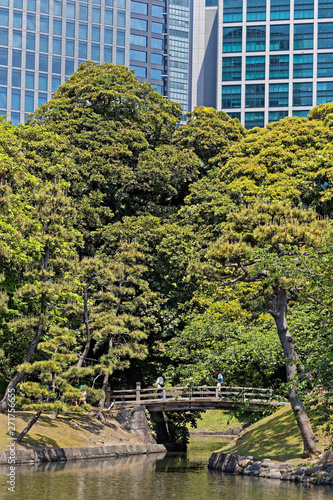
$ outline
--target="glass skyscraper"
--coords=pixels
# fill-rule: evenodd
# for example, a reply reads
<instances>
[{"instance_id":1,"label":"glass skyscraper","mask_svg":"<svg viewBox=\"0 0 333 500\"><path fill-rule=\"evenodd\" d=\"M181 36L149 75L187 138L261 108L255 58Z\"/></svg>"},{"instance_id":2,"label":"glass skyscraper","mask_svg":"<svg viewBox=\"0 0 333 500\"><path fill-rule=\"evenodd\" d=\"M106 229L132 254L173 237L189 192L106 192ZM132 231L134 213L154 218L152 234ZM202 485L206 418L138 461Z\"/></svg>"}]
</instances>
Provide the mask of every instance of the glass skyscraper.
<instances>
[{"instance_id":1,"label":"glass skyscraper","mask_svg":"<svg viewBox=\"0 0 333 500\"><path fill-rule=\"evenodd\" d=\"M212 106L240 119L246 127L261 126L289 115L306 116L312 106L333 100L333 0L85 0L0 0L0 113L5 114L15 124L24 121L26 116L51 98L56 89L75 71L80 63L90 60L100 63L107 62L127 65L141 81L148 81L164 96L181 103L185 114L196 106Z\"/></svg>"}]
</instances>

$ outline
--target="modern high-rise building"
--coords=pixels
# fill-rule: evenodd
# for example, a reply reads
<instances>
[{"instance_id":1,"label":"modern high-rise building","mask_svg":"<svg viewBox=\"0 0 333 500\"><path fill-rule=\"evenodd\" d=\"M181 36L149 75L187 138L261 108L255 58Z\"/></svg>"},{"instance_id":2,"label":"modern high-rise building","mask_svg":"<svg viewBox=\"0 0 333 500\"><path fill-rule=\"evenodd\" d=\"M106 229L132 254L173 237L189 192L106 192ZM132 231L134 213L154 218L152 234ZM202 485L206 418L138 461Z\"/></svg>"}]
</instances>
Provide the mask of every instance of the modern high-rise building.
<instances>
[{"instance_id":1,"label":"modern high-rise building","mask_svg":"<svg viewBox=\"0 0 333 500\"><path fill-rule=\"evenodd\" d=\"M149 81L162 95L181 103L185 114L196 106L210 106L226 111L230 116L239 118L246 127L261 126L289 115L306 116L310 108L317 104L333 101L333 0L81 0L0 0L0 112L17 124L41 104L48 101L57 88L75 71L80 63L88 60L124 64L135 71L135 75L142 81Z\"/></svg>"}]
</instances>

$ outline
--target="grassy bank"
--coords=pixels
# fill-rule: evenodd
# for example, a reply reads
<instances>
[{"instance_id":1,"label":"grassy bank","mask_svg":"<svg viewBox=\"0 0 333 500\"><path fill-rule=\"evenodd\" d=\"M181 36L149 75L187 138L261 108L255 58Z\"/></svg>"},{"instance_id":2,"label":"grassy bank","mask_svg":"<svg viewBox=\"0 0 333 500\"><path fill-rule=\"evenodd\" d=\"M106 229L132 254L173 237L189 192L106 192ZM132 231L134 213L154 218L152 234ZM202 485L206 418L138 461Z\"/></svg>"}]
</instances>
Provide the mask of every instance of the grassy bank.
<instances>
[{"instance_id":1,"label":"grassy bank","mask_svg":"<svg viewBox=\"0 0 333 500\"><path fill-rule=\"evenodd\" d=\"M233 428L245 422L238 420L236 416L229 411L221 410L218 411L214 410L208 410L202 414L202 418L197 420L197 428L188 427L190 431L207 432L220 432L223 430Z\"/></svg>"}]
</instances>

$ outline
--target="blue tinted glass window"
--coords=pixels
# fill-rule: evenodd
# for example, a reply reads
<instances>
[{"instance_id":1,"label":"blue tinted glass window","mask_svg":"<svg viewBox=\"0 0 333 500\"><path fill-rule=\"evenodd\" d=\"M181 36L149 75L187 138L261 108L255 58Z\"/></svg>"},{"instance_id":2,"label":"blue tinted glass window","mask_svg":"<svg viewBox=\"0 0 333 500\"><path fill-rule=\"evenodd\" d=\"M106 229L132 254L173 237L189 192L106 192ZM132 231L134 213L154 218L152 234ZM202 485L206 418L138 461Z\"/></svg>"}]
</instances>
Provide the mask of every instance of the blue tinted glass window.
<instances>
[{"instance_id":1,"label":"blue tinted glass window","mask_svg":"<svg viewBox=\"0 0 333 500\"><path fill-rule=\"evenodd\" d=\"M333 23L318 23L318 49L320 49L333 48Z\"/></svg>"},{"instance_id":2,"label":"blue tinted glass window","mask_svg":"<svg viewBox=\"0 0 333 500\"><path fill-rule=\"evenodd\" d=\"M0 85L2 85L7 86L7 69L5 68L0 68Z\"/></svg>"},{"instance_id":3,"label":"blue tinted glass window","mask_svg":"<svg viewBox=\"0 0 333 500\"><path fill-rule=\"evenodd\" d=\"M136 77L140 78L146 78L147 74L147 69L144 67L137 66L133 65L130 65L130 70L134 70L134 73Z\"/></svg>"},{"instance_id":4,"label":"blue tinted glass window","mask_svg":"<svg viewBox=\"0 0 333 500\"><path fill-rule=\"evenodd\" d=\"M22 29L22 13L17 11L14 11L13 14L13 27L16 28Z\"/></svg>"},{"instance_id":5,"label":"blue tinted glass window","mask_svg":"<svg viewBox=\"0 0 333 500\"><path fill-rule=\"evenodd\" d=\"M242 59L239 55L235 57L222 57L222 81L240 81L242 73Z\"/></svg>"},{"instance_id":6,"label":"blue tinted glass window","mask_svg":"<svg viewBox=\"0 0 333 500\"><path fill-rule=\"evenodd\" d=\"M310 110L309 109L307 110L293 110L292 115L292 116L303 117L307 117Z\"/></svg>"},{"instance_id":7,"label":"blue tinted glass window","mask_svg":"<svg viewBox=\"0 0 333 500\"><path fill-rule=\"evenodd\" d=\"M0 65L8 66L8 49L6 48L0 48ZM14 59L14 54L18 52L19 51L13 51L13 61ZM15 64L13 64L13 66L18 66ZM21 65L20 63L19 68ZM20 52L19 52L20 54L22 53Z\"/></svg>"},{"instance_id":8,"label":"blue tinted glass window","mask_svg":"<svg viewBox=\"0 0 333 500\"><path fill-rule=\"evenodd\" d=\"M68 2L67 0L66 11L66 17L69 18L74 19L75 17L75 3L73 2Z\"/></svg>"},{"instance_id":9,"label":"blue tinted glass window","mask_svg":"<svg viewBox=\"0 0 333 500\"><path fill-rule=\"evenodd\" d=\"M54 0L53 3L53 14L57 16L62 16L62 2L57 0Z\"/></svg>"},{"instance_id":10,"label":"blue tinted glass window","mask_svg":"<svg viewBox=\"0 0 333 500\"><path fill-rule=\"evenodd\" d=\"M155 49L162 49L163 47L163 41L162 39L152 38L151 39L151 47Z\"/></svg>"},{"instance_id":11,"label":"blue tinted glass window","mask_svg":"<svg viewBox=\"0 0 333 500\"><path fill-rule=\"evenodd\" d=\"M243 6L243 1L241 0L225 0L223 3L223 22L227 23L232 22L241 22L242 20Z\"/></svg>"},{"instance_id":12,"label":"blue tinted glass window","mask_svg":"<svg viewBox=\"0 0 333 500\"><path fill-rule=\"evenodd\" d=\"M3 45L8 46L8 29L4 28L0 28L0 45Z\"/></svg>"},{"instance_id":13,"label":"blue tinted glass window","mask_svg":"<svg viewBox=\"0 0 333 500\"><path fill-rule=\"evenodd\" d=\"M289 55L271 55L270 58L270 63L269 78L272 79L276 79L289 78Z\"/></svg>"},{"instance_id":14,"label":"blue tinted glass window","mask_svg":"<svg viewBox=\"0 0 333 500\"><path fill-rule=\"evenodd\" d=\"M88 36L88 25L86 24L80 23L79 26L79 38L85 40L87 40Z\"/></svg>"},{"instance_id":15,"label":"blue tinted glass window","mask_svg":"<svg viewBox=\"0 0 333 500\"><path fill-rule=\"evenodd\" d=\"M290 29L289 25L272 25L270 28L270 50L273 51L280 50L278 51L285 50L289 50L289 33Z\"/></svg>"},{"instance_id":16,"label":"blue tinted glass window","mask_svg":"<svg viewBox=\"0 0 333 500\"><path fill-rule=\"evenodd\" d=\"M39 92L38 95L38 107L47 102L47 94L45 93Z\"/></svg>"},{"instance_id":17,"label":"blue tinted glass window","mask_svg":"<svg viewBox=\"0 0 333 500\"><path fill-rule=\"evenodd\" d=\"M82 20L87 21L88 19L88 6L85 4L80 3L79 6L79 19Z\"/></svg>"},{"instance_id":18,"label":"blue tinted glass window","mask_svg":"<svg viewBox=\"0 0 333 500\"><path fill-rule=\"evenodd\" d=\"M49 31L49 18L46 16L40 16L40 31L44 33L48 33Z\"/></svg>"},{"instance_id":19,"label":"blue tinted glass window","mask_svg":"<svg viewBox=\"0 0 333 500\"><path fill-rule=\"evenodd\" d=\"M26 48L29 50L35 50L35 34L33 33L27 33L26 36Z\"/></svg>"},{"instance_id":20,"label":"blue tinted glass window","mask_svg":"<svg viewBox=\"0 0 333 500\"><path fill-rule=\"evenodd\" d=\"M61 58L59 57L55 57L55 55L52 59L52 73L56 73L60 74L61 72Z\"/></svg>"},{"instance_id":21,"label":"blue tinted glass window","mask_svg":"<svg viewBox=\"0 0 333 500\"><path fill-rule=\"evenodd\" d=\"M100 59L100 45L98 44L92 44L91 49L91 59L94 61L99 61Z\"/></svg>"},{"instance_id":22,"label":"blue tinted glass window","mask_svg":"<svg viewBox=\"0 0 333 500\"><path fill-rule=\"evenodd\" d=\"M104 46L104 62L108 62L111 63L112 61L112 47L108 46Z\"/></svg>"},{"instance_id":23,"label":"blue tinted glass window","mask_svg":"<svg viewBox=\"0 0 333 500\"><path fill-rule=\"evenodd\" d=\"M101 19L101 12L100 7L92 7L92 20L93 22L100 23Z\"/></svg>"},{"instance_id":24,"label":"blue tinted glass window","mask_svg":"<svg viewBox=\"0 0 333 500\"><path fill-rule=\"evenodd\" d=\"M269 107L288 107L289 85L288 83L277 83L275 84L270 84L269 87Z\"/></svg>"},{"instance_id":25,"label":"blue tinted glass window","mask_svg":"<svg viewBox=\"0 0 333 500\"><path fill-rule=\"evenodd\" d=\"M246 52L253 51L265 51L266 45L266 26L254 26L252 27L247 27L246 36Z\"/></svg>"},{"instance_id":26,"label":"blue tinted glass window","mask_svg":"<svg viewBox=\"0 0 333 500\"><path fill-rule=\"evenodd\" d=\"M47 91L48 81L48 76L46 75L39 75L39 90L46 91Z\"/></svg>"},{"instance_id":27,"label":"blue tinted glass window","mask_svg":"<svg viewBox=\"0 0 333 500\"><path fill-rule=\"evenodd\" d=\"M285 20L285 19L289 20L290 18L290 0L271 0L270 17L271 20Z\"/></svg>"},{"instance_id":28,"label":"blue tinted glass window","mask_svg":"<svg viewBox=\"0 0 333 500\"><path fill-rule=\"evenodd\" d=\"M278 111L270 111L269 114L269 123L273 122L278 121L288 116L288 111L286 110L280 110Z\"/></svg>"},{"instance_id":29,"label":"blue tinted glass window","mask_svg":"<svg viewBox=\"0 0 333 500\"><path fill-rule=\"evenodd\" d=\"M68 75L72 75L70 74L74 73L74 59L67 59L66 57L65 64L65 74Z\"/></svg>"},{"instance_id":30,"label":"blue tinted glass window","mask_svg":"<svg viewBox=\"0 0 333 500\"><path fill-rule=\"evenodd\" d=\"M246 80L264 79L265 77L265 56L247 56L246 59Z\"/></svg>"},{"instance_id":31,"label":"blue tinted glass window","mask_svg":"<svg viewBox=\"0 0 333 500\"><path fill-rule=\"evenodd\" d=\"M53 37L53 54L60 55L61 55L62 49L62 39L57 37Z\"/></svg>"},{"instance_id":32,"label":"blue tinted glass window","mask_svg":"<svg viewBox=\"0 0 333 500\"><path fill-rule=\"evenodd\" d=\"M124 65L125 61L125 53L124 49L117 48L116 53L116 64Z\"/></svg>"},{"instance_id":33,"label":"blue tinted glass window","mask_svg":"<svg viewBox=\"0 0 333 500\"><path fill-rule=\"evenodd\" d=\"M294 83L293 86L293 106L312 106L312 94L313 90L312 86L312 82L303 82L301 83Z\"/></svg>"},{"instance_id":34,"label":"blue tinted glass window","mask_svg":"<svg viewBox=\"0 0 333 500\"><path fill-rule=\"evenodd\" d=\"M21 68L21 61L22 55L21 51L17 50L13 50L12 55L12 66ZM6 50L7 52L7 49L0 49L0 51ZM0 56L0 60L1 62L1 58ZM0 62L0 64L4 64L2 63ZM7 61L6 64L7 66Z\"/></svg>"},{"instance_id":35,"label":"blue tinted glass window","mask_svg":"<svg viewBox=\"0 0 333 500\"><path fill-rule=\"evenodd\" d=\"M131 18L131 29L134 29L143 31L147 31L148 25L147 21L145 20L133 18Z\"/></svg>"},{"instance_id":36,"label":"blue tinted glass window","mask_svg":"<svg viewBox=\"0 0 333 500\"><path fill-rule=\"evenodd\" d=\"M18 89L13 89L11 93L11 109L20 111L20 105L21 91Z\"/></svg>"},{"instance_id":37,"label":"blue tinted glass window","mask_svg":"<svg viewBox=\"0 0 333 500\"><path fill-rule=\"evenodd\" d=\"M4 26L8 26L9 22L9 13L8 9L4 9L0 8L0 25Z\"/></svg>"},{"instance_id":38,"label":"blue tinted glass window","mask_svg":"<svg viewBox=\"0 0 333 500\"><path fill-rule=\"evenodd\" d=\"M32 72L26 72L25 79L25 87L29 89L34 89L34 73Z\"/></svg>"},{"instance_id":39,"label":"blue tinted glass window","mask_svg":"<svg viewBox=\"0 0 333 500\"><path fill-rule=\"evenodd\" d=\"M36 0L27 0L27 10L34 11L35 13L36 9Z\"/></svg>"},{"instance_id":40,"label":"blue tinted glass window","mask_svg":"<svg viewBox=\"0 0 333 500\"><path fill-rule=\"evenodd\" d=\"M49 0L41 0L40 5L40 11L41 13L45 13L48 14L49 12Z\"/></svg>"},{"instance_id":41,"label":"blue tinted glass window","mask_svg":"<svg viewBox=\"0 0 333 500\"><path fill-rule=\"evenodd\" d=\"M232 27L228 28L223 28L223 52L241 52L242 50L242 27Z\"/></svg>"},{"instance_id":42,"label":"blue tinted glass window","mask_svg":"<svg viewBox=\"0 0 333 500\"><path fill-rule=\"evenodd\" d=\"M66 21L66 36L74 38L75 34L75 23L72 21Z\"/></svg>"},{"instance_id":43,"label":"blue tinted glass window","mask_svg":"<svg viewBox=\"0 0 333 500\"><path fill-rule=\"evenodd\" d=\"M46 54L40 54L39 57L39 71L47 72L48 70L48 55Z\"/></svg>"},{"instance_id":44,"label":"blue tinted glass window","mask_svg":"<svg viewBox=\"0 0 333 500\"><path fill-rule=\"evenodd\" d=\"M319 0L318 5L318 17L321 18L332 18L333 16L333 0Z\"/></svg>"},{"instance_id":45,"label":"blue tinted glass window","mask_svg":"<svg viewBox=\"0 0 333 500\"><path fill-rule=\"evenodd\" d=\"M153 69L152 67L151 72L151 77L152 79L161 80L162 78L162 71L158 69Z\"/></svg>"},{"instance_id":46,"label":"blue tinted glass window","mask_svg":"<svg viewBox=\"0 0 333 500\"><path fill-rule=\"evenodd\" d=\"M36 18L35 14L27 14L27 30L35 31L36 27Z\"/></svg>"},{"instance_id":47,"label":"blue tinted glass window","mask_svg":"<svg viewBox=\"0 0 333 500\"><path fill-rule=\"evenodd\" d=\"M23 0L14 0L14 8L22 9L23 7ZM9 4L8 0L6 0L6 6L10 5Z\"/></svg>"},{"instance_id":48,"label":"blue tinted glass window","mask_svg":"<svg viewBox=\"0 0 333 500\"><path fill-rule=\"evenodd\" d=\"M111 28L107 28L107 26L104 30L104 43L111 44L113 43L113 29Z\"/></svg>"},{"instance_id":49,"label":"blue tinted glass window","mask_svg":"<svg viewBox=\"0 0 333 500\"><path fill-rule=\"evenodd\" d=\"M155 88L157 92L161 95L162 95L162 87L161 85L151 84L153 88Z\"/></svg>"},{"instance_id":50,"label":"blue tinted glass window","mask_svg":"<svg viewBox=\"0 0 333 500\"><path fill-rule=\"evenodd\" d=\"M152 22L151 24L151 28L152 32L162 34L163 32L163 24L155 22Z\"/></svg>"},{"instance_id":51,"label":"blue tinted glass window","mask_svg":"<svg viewBox=\"0 0 333 500\"><path fill-rule=\"evenodd\" d=\"M313 24L295 24L294 27L294 50L313 49Z\"/></svg>"},{"instance_id":52,"label":"blue tinted glass window","mask_svg":"<svg viewBox=\"0 0 333 500\"><path fill-rule=\"evenodd\" d=\"M152 5L152 16L155 17L163 18L163 7L154 5Z\"/></svg>"},{"instance_id":53,"label":"blue tinted glass window","mask_svg":"<svg viewBox=\"0 0 333 500\"><path fill-rule=\"evenodd\" d=\"M146 15L148 14L148 5L145 3L139 2L132 0L131 3L131 11L132 13L136 13Z\"/></svg>"},{"instance_id":54,"label":"blue tinted glass window","mask_svg":"<svg viewBox=\"0 0 333 500\"><path fill-rule=\"evenodd\" d=\"M318 82L317 87L317 105L322 104L333 101L333 82Z\"/></svg>"},{"instance_id":55,"label":"blue tinted glass window","mask_svg":"<svg viewBox=\"0 0 333 500\"><path fill-rule=\"evenodd\" d=\"M40 51L44 52L48 52L49 51L48 47L49 43L49 37L46 35L40 35Z\"/></svg>"},{"instance_id":56,"label":"blue tinted glass window","mask_svg":"<svg viewBox=\"0 0 333 500\"><path fill-rule=\"evenodd\" d=\"M113 4L113 0L105 0L105 5L107 6L111 6L112 8Z\"/></svg>"},{"instance_id":57,"label":"blue tinted glass window","mask_svg":"<svg viewBox=\"0 0 333 500\"><path fill-rule=\"evenodd\" d=\"M133 60L143 62L147 62L147 53L143 51L135 50L130 50L130 59Z\"/></svg>"},{"instance_id":58,"label":"blue tinted glass window","mask_svg":"<svg viewBox=\"0 0 333 500\"><path fill-rule=\"evenodd\" d=\"M125 46L125 31L123 30L117 30L117 45L121 46Z\"/></svg>"},{"instance_id":59,"label":"blue tinted glass window","mask_svg":"<svg viewBox=\"0 0 333 500\"><path fill-rule=\"evenodd\" d=\"M262 112L246 112L245 115L245 128L250 129L254 128L255 127L264 127L264 113Z\"/></svg>"},{"instance_id":60,"label":"blue tinted glass window","mask_svg":"<svg viewBox=\"0 0 333 500\"><path fill-rule=\"evenodd\" d=\"M20 122L20 113L18 113L12 112L11 115L11 121L14 126L18 126L18 125Z\"/></svg>"},{"instance_id":61,"label":"blue tinted glass window","mask_svg":"<svg viewBox=\"0 0 333 500\"><path fill-rule=\"evenodd\" d=\"M156 54L152 53L151 56L151 62L152 64L156 64L161 65L162 63L162 55L160 54Z\"/></svg>"},{"instance_id":62,"label":"blue tinted glass window","mask_svg":"<svg viewBox=\"0 0 333 500\"><path fill-rule=\"evenodd\" d=\"M92 28L92 41L100 42L100 26L97 25L93 25Z\"/></svg>"},{"instance_id":63,"label":"blue tinted glass window","mask_svg":"<svg viewBox=\"0 0 333 500\"><path fill-rule=\"evenodd\" d=\"M136 45L143 46L147 46L147 37L138 35L131 34L130 37L130 43Z\"/></svg>"},{"instance_id":64,"label":"blue tinted glass window","mask_svg":"<svg viewBox=\"0 0 333 500\"><path fill-rule=\"evenodd\" d=\"M223 85L222 88L222 109L235 108L240 108L241 106L241 86L239 85Z\"/></svg>"},{"instance_id":65,"label":"blue tinted glass window","mask_svg":"<svg viewBox=\"0 0 333 500\"><path fill-rule=\"evenodd\" d=\"M13 33L13 47L18 48L22 48L22 33L23 32L14 30Z\"/></svg>"},{"instance_id":66,"label":"blue tinted glass window","mask_svg":"<svg viewBox=\"0 0 333 500\"><path fill-rule=\"evenodd\" d=\"M21 85L21 71L19 70L12 70L12 86L16 87L20 87Z\"/></svg>"},{"instance_id":67,"label":"blue tinted glass window","mask_svg":"<svg viewBox=\"0 0 333 500\"><path fill-rule=\"evenodd\" d=\"M121 11L117 11L117 26L120 27L125 27L125 12Z\"/></svg>"},{"instance_id":68,"label":"blue tinted glass window","mask_svg":"<svg viewBox=\"0 0 333 500\"><path fill-rule=\"evenodd\" d=\"M294 0L294 18L297 19L310 19L314 17L314 1L312 0Z\"/></svg>"},{"instance_id":69,"label":"blue tinted glass window","mask_svg":"<svg viewBox=\"0 0 333 500\"><path fill-rule=\"evenodd\" d=\"M29 69L34 69L35 67L35 53L30 52L26 52L26 68Z\"/></svg>"},{"instance_id":70,"label":"blue tinted glass window","mask_svg":"<svg viewBox=\"0 0 333 500\"><path fill-rule=\"evenodd\" d=\"M73 40L66 40L66 56L70 56L74 57L74 51L75 45Z\"/></svg>"},{"instance_id":71,"label":"blue tinted glass window","mask_svg":"<svg viewBox=\"0 0 333 500\"><path fill-rule=\"evenodd\" d=\"M0 5L3 6L8 7L9 5L9 0L0 0Z\"/></svg>"},{"instance_id":72,"label":"blue tinted glass window","mask_svg":"<svg viewBox=\"0 0 333 500\"><path fill-rule=\"evenodd\" d=\"M248 108L257 108L264 107L265 105L265 84L247 84L245 88L245 107Z\"/></svg>"},{"instance_id":73,"label":"blue tinted glass window","mask_svg":"<svg viewBox=\"0 0 333 500\"><path fill-rule=\"evenodd\" d=\"M266 0L247 0L247 21L262 21L266 20Z\"/></svg>"},{"instance_id":74,"label":"blue tinted glass window","mask_svg":"<svg viewBox=\"0 0 333 500\"><path fill-rule=\"evenodd\" d=\"M313 76L313 54L296 54L294 55L293 66L293 77L296 78L312 78Z\"/></svg>"},{"instance_id":75,"label":"blue tinted glass window","mask_svg":"<svg viewBox=\"0 0 333 500\"><path fill-rule=\"evenodd\" d=\"M105 9L105 16L104 20L105 24L109 25L113 25L113 11L110 9Z\"/></svg>"},{"instance_id":76,"label":"blue tinted glass window","mask_svg":"<svg viewBox=\"0 0 333 500\"><path fill-rule=\"evenodd\" d=\"M0 87L0 108L7 108L7 89L3 87Z\"/></svg>"},{"instance_id":77,"label":"blue tinted glass window","mask_svg":"<svg viewBox=\"0 0 333 500\"><path fill-rule=\"evenodd\" d=\"M56 91L60 85L61 84L61 80L60 77L54 76L52 76L52 92L56 92Z\"/></svg>"},{"instance_id":78,"label":"blue tinted glass window","mask_svg":"<svg viewBox=\"0 0 333 500\"><path fill-rule=\"evenodd\" d=\"M53 31L54 35L62 35L62 21L63 20L54 18L53 21Z\"/></svg>"},{"instance_id":79,"label":"blue tinted glass window","mask_svg":"<svg viewBox=\"0 0 333 500\"><path fill-rule=\"evenodd\" d=\"M241 117L241 113L239 112L233 112L229 111L228 114L229 117L232 118L237 118L240 122Z\"/></svg>"},{"instance_id":80,"label":"blue tinted glass window","mask_svg":"<svg viewBox=\"0 0 333 500\"><path fill-rule=\"evenodd\" d=\"M79 48L78 57L82 59L87 59L87 43L85 42L79 42Z\"/></svg>"},{"instance_id":81,"label":"blue tinted glass window","mask_svg":"<svg viewBox=\"0 0 333 500\"><path fill-rule=\"evenodd\" d=\"M333 76L333 53L318 53L317 70L317 76L320 78L328 78L326 77L332 78Z\"/></svg>"},{"instance_id":82,"label":"blue tinted glass window","mask_svg":"<svg viewBox=\"0 0 333 500\"><path fill-rule=\"evenodd\" d=\"M125 9L126 7L126 0L118 0L117 3L118 8L120 8ZM105 4L107 5L106 1Z\"/></svg>"}]
</instances>

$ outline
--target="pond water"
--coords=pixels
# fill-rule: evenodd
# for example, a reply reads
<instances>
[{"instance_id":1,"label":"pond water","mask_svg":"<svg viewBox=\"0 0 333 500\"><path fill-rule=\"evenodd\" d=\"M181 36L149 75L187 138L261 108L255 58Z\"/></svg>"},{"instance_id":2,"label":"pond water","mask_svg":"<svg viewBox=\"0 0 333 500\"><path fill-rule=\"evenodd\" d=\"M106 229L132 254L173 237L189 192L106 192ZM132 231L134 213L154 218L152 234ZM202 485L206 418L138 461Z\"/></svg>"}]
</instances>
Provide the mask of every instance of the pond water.
<instances>
[{"instance_id":1,"label":"pond water","mask_svg":"<svg viewBox=\"0 0 333 500\"><path fill-rule=\"evenodd\" d=\"M333 487L304 486L280 481L229 475L223 475L218 472L207 470L206 464L211 452L221 447L223 443L220 439L191 438L191 442L187 453L175 453L144 455L115 459L17 466L16 471L16 493L8 492L7 487L6 467L0 468L0 500L12 498L16 500L97 500L101 499L124 500L239 500L281 500L281 498L291 500L333 500Z\"/></svg>"}]
</instances>

